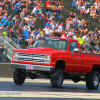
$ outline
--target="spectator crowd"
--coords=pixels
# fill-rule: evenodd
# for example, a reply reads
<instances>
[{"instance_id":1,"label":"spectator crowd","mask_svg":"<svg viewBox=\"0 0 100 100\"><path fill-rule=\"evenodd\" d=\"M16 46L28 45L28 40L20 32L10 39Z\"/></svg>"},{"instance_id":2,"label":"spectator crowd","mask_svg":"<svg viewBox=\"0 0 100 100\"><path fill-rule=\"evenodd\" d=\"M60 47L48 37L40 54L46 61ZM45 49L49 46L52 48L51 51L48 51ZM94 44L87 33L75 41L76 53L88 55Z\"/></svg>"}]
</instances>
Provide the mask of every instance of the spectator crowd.
<instances>
[{"instance_id":1,"label":"spectator crowd","mask_svg":"<svg viewBox=\"0 0 100 100\"><path fill-rule=\"evenodd\" d=\"M82 14L90 14L90 15L92 18L99 17L100 16L100 1L99 0L93 0L93 1L89 0L87 1L87 0L73 0L73 2L72 2L72 7L73 7L80 12L81 16ZM93 4L91 5L92 2L94 2ZM95 2L94 2L95 1Z\"/></svg>"},{"instance_id":2,"label":"spectator crowd","mask_svg":"<svg viewBox=\"0 0 100 100\"><path fill-rule=\"evenodd\" d=\"M2 0L4 1L0 2L0 37L4 38L4 36L7 36L17 44L20 45L22 45L23 40L28 42L29 43L29 47L31 47L38 38L41 37L47 36L48 37L53 37L70 38L78 40L82 48L82 52L94 53L95 55L96 53L100 54L99 44L100 40L100 29L95 28L94 31L90 31L89 29L88 22L83 19L79 20L78 15L77 17L76 13L71 13L68 15L66 15L66 17L65 23L62 23L61 21L65 16L61 16L63 15L61 14L64 8L63 4L61 0L51 0L53 1L47 0L45 4L43 4L42 0ZM74 7L79 11L80 11L80 14L86 13L84 14L90 13L91 15L91 13L90 9L92 9L91 7L88 9L86 11L86 7L89 7L90 3L85 0L84 1L84 3L83 0L73 0L72 5ZM92 14L93 19L96 16L99 16L100 12L100 11L98 8L98 7L100 8L97 0L96 0L93 7L95 7L95 16L93 15ZM42 21L46 24L45 25L43 29L38 28L37 30L36 26L36 22L38 21ZM29 8L31 5L33 5L33 8L31 12ZM10 9L7 2L9 2L11 6L11 8ZM9 11L12 11L12 14L8 15ZM59 19L59 21L55 21L55 19ZM64 25L66 25L65 29L64 30ZM96 8L95 6L96 4Z\"/></svg>"}]
</instances>

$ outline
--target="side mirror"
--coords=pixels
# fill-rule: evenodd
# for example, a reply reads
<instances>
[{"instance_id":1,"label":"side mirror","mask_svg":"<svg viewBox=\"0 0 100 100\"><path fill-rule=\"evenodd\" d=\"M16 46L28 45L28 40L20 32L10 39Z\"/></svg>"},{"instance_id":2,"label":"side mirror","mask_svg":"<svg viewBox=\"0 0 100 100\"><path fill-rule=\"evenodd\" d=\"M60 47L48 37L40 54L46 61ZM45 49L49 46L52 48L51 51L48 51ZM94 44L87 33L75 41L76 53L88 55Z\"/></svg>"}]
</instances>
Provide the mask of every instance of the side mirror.
<instances>
[{"instance_id":1,"label":"side mirror","mask_svg":"<svg viewBox=\"0 0 100 100\"><path fill-rule=\"evenodd\" d=\"M79 52L80 49L78 48L74 48L74 52Z\"/></svg>"}]
</instances>

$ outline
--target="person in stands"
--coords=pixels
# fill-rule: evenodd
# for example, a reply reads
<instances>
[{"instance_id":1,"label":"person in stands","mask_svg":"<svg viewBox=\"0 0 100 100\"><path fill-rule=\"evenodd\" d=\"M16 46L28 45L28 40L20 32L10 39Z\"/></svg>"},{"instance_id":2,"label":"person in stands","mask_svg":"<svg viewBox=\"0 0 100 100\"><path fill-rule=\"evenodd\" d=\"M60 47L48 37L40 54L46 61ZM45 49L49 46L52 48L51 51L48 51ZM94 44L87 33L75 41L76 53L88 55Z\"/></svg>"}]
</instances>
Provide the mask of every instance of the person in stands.
<instances>
[{"instance_id":1,"label":"person in stands","mask_svg":"<svg viewBox=\"0 0 100 100\"><path fill-rule=\"evenodd\" d=\"M3 55L4 49L8 49L4 46L4 43L1 43L0 50L0 62L3 62Z\"/></svg>"}]
</instances>

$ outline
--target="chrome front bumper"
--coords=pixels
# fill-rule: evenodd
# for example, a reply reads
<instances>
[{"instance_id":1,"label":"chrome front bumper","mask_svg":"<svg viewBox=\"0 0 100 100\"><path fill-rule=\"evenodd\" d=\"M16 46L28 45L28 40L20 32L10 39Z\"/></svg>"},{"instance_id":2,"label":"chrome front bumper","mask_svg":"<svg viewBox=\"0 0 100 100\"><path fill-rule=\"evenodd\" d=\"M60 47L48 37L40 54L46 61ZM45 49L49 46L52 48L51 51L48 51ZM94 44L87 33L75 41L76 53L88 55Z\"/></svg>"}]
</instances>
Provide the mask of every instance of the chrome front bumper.
<instances>
[{"instance_id":1,"label":"chrome front bumper","mask_svg":"<svg viewBox=\"0 0 100 100\"><path fill-rule=\"evenodd\" d=\"M11 67L12 68L21 69L32 70L43 71L47 71L52 72L53 70L53 66L44 65L40 65L26 64L14 63L10 63Z\"/></svg>"}]
</instances>

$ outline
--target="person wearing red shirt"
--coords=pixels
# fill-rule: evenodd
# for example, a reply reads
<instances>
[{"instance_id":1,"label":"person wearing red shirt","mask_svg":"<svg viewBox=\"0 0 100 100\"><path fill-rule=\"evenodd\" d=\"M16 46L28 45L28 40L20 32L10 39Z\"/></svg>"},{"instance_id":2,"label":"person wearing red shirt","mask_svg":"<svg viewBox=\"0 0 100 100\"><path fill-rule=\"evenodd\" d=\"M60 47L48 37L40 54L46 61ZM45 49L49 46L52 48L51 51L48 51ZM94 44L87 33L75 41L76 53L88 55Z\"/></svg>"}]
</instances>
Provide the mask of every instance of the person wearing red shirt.
<instances>
[{"instance_id":1,"label":"person wearing red shirt","mask_svg":"<svg viewBox=\"0 0 100 100\"><path fill-rule=\"evenodd\" d=\"M46 3L46 7L48 7L49 5L49 8L51 4L50 0L48 0Z\"/></svg>"},{"instance_id":2,"label":"person wearing red shirt","mask_svg":"<svg viewBox=\"0 0 100 100\"><path fill-rule=\"evenodd\" d=\"M49 13L49 16L52 16L51 7L52 7L51 4L50 0L48 0L46 3L46 13Z\"/></svg>"}]
</instances>

